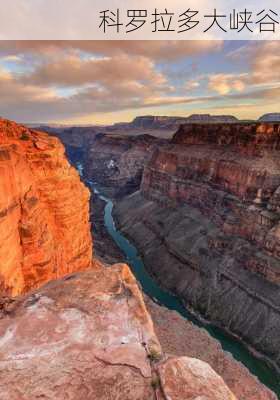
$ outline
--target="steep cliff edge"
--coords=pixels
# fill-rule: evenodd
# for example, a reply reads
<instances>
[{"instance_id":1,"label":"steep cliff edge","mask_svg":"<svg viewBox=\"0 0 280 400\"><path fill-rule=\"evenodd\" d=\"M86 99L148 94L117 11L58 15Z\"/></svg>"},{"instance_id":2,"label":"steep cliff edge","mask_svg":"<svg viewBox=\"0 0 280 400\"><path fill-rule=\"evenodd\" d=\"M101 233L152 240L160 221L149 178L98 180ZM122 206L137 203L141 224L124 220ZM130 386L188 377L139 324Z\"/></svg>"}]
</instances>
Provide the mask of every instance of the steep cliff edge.
<instances>
[{"instance_id":1,"label":"steep cliff edge","mask_svg":"<svg viewBox=\"0 0 280 400\"><path fill-rule=\"evenodd\" d=\"M279 203L280 169L280 158L279 154L280 134L279 124L238 124L184 125L176 133L171 144L157 148L145 168L140 193L129 196L116 207L115 214L121 228L137 245L144 258L147 267L160 284L179 295L188 306L227 331L239 337L250 347L271 361L274 366L280 368L280 345L278 333L280 329L280 269L279 265L280 227Z\"/></svg>"},{"instance_id":2,"label":"steep cliff edge","mask_svg":"<svg viewBox=\"0 0 280 400\"><path fill-rule=\"evenodd\" d=\"M31 130L6 120L1 119L0 124L0 270L1 293L16 295L37 287L50 280L55 279L73 271L83 270L90 267L92 259L92 242L89 227L89 192L80 181L78 174L75 169L71 167L64 155L64 148L59 140L44 133Z\"/></svg>"}]
</instances>

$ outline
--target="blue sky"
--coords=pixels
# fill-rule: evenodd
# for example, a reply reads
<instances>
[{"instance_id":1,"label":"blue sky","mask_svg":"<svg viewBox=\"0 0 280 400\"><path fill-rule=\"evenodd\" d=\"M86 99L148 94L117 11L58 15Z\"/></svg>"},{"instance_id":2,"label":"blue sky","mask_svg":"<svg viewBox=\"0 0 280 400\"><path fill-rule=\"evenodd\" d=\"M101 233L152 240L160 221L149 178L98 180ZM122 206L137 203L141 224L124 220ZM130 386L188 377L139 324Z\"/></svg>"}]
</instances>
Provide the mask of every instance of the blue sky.
<instances>
[{"instance_id":1,"label":"blue sky","mask_svg":"<svg viewBox=\"0 0 280 400\"><path fill-rule=\"evenodd\" d=\"M233 114L242 119L254 119L266 112L279 112L280 86L280 45L279 41L154 41L16 41L0 41L0 87L1 93L0 116L23 122L48 122L84 124L107 124L130 120L138 115L150 114L161 115L188 115L194 113Z\"/></svg>"}]
</instances>

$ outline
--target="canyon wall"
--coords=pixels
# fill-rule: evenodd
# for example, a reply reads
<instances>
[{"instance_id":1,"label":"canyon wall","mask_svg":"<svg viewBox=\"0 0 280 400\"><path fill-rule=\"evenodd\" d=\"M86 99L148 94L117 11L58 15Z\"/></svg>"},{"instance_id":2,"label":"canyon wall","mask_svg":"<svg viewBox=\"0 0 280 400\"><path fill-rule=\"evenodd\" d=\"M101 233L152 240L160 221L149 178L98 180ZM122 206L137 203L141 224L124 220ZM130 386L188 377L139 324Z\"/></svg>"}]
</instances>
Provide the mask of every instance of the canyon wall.
<instances>
[{"instance_id":1,"label":"canyon wall","mask_svg":"<svg viewBox=\"0 0 280 400\"><path fill-rule=\"evenodd\" d=\"M68 273L85 269L91 266L92 258L92 242L89 227L89 192L80 181L79 176L75 169L71 167L64 155L64 148L59 140L44 133L31 130L6 120L0 120L0 231L1 235L0 250L0 271L1 293L17 295L39 286L48 281L62 276Z\"/></svg>"},{"instance_id":2,"label":"canyon wall","mask_svg":"<svg viewBox=\"0 0 280 400\"><path fill-rule=\"evenodd\" d=\"M176 133L171 143L157 148L145 168L140 192L127 197L116 207L115 214L121 228L137 245L144 258L145 264L159 283L181 297L186 305L232 334L236 335L248 345L268 359L275 367L280 368L280 345L278 333L280 329L280 226L279 203L280 181L280 159L279 152L280 124L239 124L183 125Z\"/></svg>"}]
</instances>

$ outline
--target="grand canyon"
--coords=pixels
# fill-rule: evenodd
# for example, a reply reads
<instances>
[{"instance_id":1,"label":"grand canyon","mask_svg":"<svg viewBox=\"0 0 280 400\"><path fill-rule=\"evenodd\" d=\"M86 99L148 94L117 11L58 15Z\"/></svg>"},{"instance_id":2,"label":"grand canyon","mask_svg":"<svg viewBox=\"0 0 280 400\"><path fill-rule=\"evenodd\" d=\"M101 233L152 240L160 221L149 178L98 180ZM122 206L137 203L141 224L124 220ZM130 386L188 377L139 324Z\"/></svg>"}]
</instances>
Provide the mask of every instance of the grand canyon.
<instances>
[{"instance_id":1,"label":"grand canyon","mask_svg":"<svg viewBox=\"0 0 280 400\"><path fill-rule=\"evenodd\" d=\"M41 126L29 128L4 119L0 119L0 231L1 235L0 256L0 392L2 400L73 399L181 400L185 399L234 400L275 400L279 394L279 281L279 193L280 181L279 166L280 126L277 115L264 117L257 121L239 121L233 116L194 116L184 118L154 117L138 117L131 123L102 127L67 127ZM117 234L137 249L135 257L148 272L140 282L133 260L116 238ZM150 281L154 291L146 290L145 279Z\"/></svg>"}]
</instances>

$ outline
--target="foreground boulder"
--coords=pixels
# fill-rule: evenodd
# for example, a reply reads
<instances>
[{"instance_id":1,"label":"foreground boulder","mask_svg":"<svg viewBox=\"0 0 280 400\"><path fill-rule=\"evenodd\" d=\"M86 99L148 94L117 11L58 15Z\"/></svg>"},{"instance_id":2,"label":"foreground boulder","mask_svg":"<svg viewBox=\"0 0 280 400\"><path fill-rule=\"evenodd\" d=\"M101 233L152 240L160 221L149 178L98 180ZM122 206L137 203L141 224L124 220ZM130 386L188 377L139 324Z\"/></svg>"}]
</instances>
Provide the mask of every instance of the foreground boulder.
<instances>
[{"instance_id":1,"label":"foreground boulder","mask_svg":"<svg viewBox=\"0 0 280 400\"><path fill-rule=\"evenodd\" d=\"M179 358L171 358L158 367L160 380L165 398L169 400L195 400L199 399L208 400L232 400L236 399L235 397L225 385L221 377L216 374L208 364L196 359L185 357Z\"/></svg>"}]
</instances>

